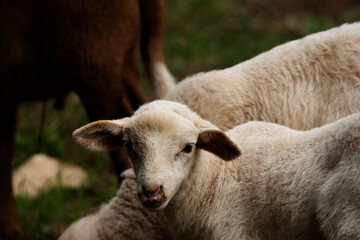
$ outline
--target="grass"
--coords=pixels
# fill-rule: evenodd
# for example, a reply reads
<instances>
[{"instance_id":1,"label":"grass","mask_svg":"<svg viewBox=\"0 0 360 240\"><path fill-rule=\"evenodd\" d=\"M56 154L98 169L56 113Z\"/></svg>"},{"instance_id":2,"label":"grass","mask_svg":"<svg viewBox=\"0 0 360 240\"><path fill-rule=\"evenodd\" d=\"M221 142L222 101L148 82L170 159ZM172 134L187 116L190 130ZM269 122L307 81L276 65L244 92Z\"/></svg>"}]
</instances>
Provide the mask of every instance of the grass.
<instances>
[{"instance_id":1,"label":"grass","mask_svg":"<svg viewBox=\"0 0 360 240\"><path fill-rule=\"evenodd\" d=\"M165 50L169 67L176 78L182 80L185 76L199 72L228 67L250 58L275 46L303 35L326 29L346 21L353 21L360 18L359 11L351 9L343 14L338 20L333 22L308 14L300 18L288 19L263 19L253 15L247 8L246 0L225 0L221 1L213 0L202 1L198 0L174 0L167 2L168 11L167 16L167 32ZM19 112L19 124L16 139L17 147L13 163L14 167L18 166L33 154L37 152L44 152L50 155L81 166L89 173L91 179L89 187L76 190L69 190L56 188L47 193L43 193L36 199L16 198L21 218L24 239L55 239L74 220L95 210L102 203L109 200L116 192L116 180L107 154L103 153L97 154L86 151L73 142L71 135L73 130L87 123L86 114L77 96L73 94L68 97L66 108L60 112L53 109L53 102L49 101L45 106L47 116L41 132L40 127L43 103L31 103L23 104ZM40 131L42 137L42 141L38 141Z\"/></svg>"},{"instance_id":2,"label":"grass","mask_svg":"<svg viewBox=\"0 0 360 240\"><path fill-rule=\"evenodd\" d=\"M37 152L43 152L51 156L54 156L69 163L76 164L84 168L90 176L90 183L88 187L75 190L56 188L48 192L41 193L39 197L34 200L22 197L17 198L17 203L21 219L23 234L23 239L56 239L62 231L64 231L69 224L81 216L85 215L96 210L100 204L110 199L115 195L117 188L117 183L107 153L89 153L73 142L71 135L73 130L87 123L87 117L78 97L72 93L68 98L66 108L59 112L54 109L52 100L46 104L46 120L44 123L42 131L42 141L39 142L40 125L42 113L43 103L29 103L22 106L19 113L19 129L16 137L17 147L14 160L14 167L19 165L33 154Z\"/></svg>"}]
</instances>

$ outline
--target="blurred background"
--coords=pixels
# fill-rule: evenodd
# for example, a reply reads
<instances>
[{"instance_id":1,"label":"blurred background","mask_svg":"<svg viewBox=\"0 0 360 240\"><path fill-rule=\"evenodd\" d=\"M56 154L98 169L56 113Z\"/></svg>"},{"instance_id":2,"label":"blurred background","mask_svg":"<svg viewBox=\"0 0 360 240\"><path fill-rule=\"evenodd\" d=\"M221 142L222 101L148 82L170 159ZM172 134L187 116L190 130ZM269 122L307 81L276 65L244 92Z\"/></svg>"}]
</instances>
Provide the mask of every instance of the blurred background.
<instances>
[{"instance_id":1,"label":"blurred background","mask_svg":"<svg viewBox=\"0 0 360 240\"><path fill-rule=\"evenodd\" d=\"M229 67L253 57L278 45L304 36L308 34L328 29L346 22L353 22L360 19L360 2L356 0L240 0L173 0L167 2L167 26L165 42L165 51L167 64L173 74L179 81L187 76L198 72ZM21 218L24 239L55 239L74 220L96 210L100 204L109 200L115 195L117 188L117 182L107 153L90 153L73 142L71 135L75 129L87 123L87 116L76 94L71 94L67 99L66 107L61 111L55 111L52 100L45 103L30 103L24 104L20 107L15 157L13 164L14 169L35 153L42 152L60 159L66 162L79 165L87 171L90 177L89 186L76 190L69 190L56 188L32 200L22 197L18 197L17 202ZM144 89L148 92L145 77L143 73ZM44 107L46 111L46 118L42 117Z\"/></svg>"}]
</instances>

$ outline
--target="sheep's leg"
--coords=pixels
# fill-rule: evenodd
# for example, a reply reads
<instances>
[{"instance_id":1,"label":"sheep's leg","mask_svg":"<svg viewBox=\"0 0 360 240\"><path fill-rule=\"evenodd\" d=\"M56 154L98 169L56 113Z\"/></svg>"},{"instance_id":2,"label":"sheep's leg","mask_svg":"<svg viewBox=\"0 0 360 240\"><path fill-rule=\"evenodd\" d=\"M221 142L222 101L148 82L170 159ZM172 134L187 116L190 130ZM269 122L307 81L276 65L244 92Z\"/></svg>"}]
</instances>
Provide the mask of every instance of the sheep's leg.
<instances>
[{"instance_id":1,"label":"sheep's leg","mask_svg":"<svg viewBox=\"0 0 360 240\"><path fill-rule=\"evenodd\" d=\"M111 120L130 116L133 114L133 110L129 101L127 95L124 85L120 78L116 78L112 80L106 79L96 80L100 85L88 86L84 86L78 93L88 114L90 121L109 119ZM111 158L116 171L117 177L120 183L120 173L131 166L127 153L125 148L121 147L119 149L111 152L110 153Z\"/></svg>"},{"instance_id":2,"label":"sheep's leg","mask_svg":"<svg viewBox=\"0 0 360 240\"><path fill-rule=\"evenodd\" d=\"M120 101L118 107L127 106L126 109L121 110L113 113L118 117L115 118L120 118L130 116L133 114L133 110L135 110L142 104L146 102L146 98L141 87L139 72L136 57L136 48L134 47L128 51L125 56L123 68L122 82L124 83L125 92L124 92L122 97L124 98L121 103ZM112 161L114 165L119 182L121 181L120 174L127 168L131 167L131 163L129 160L126 149L122 147L115 151L111 151L110 154ZM114 102L108 102L103 104L117 105L116 101ZM131 109L128 106L130 103Z\"/></svg>"},{"instance_id":3,"label":"sheep's leg","mask_svg":"<svg viewBox=\"0 0 360 240\"><path fill-rule=\"evenodd\" d=\"M122 75L123 80L126 90L126 94L129 101L133 109L136 110L140 105L144 104L147 100L141 86L141 84L136 56L136 49L134 46L133 48L129 50L126 54L124 62L123 71L123 77Z\"/></svg>"},{"instance_id":4,"label":"sheep's leg","mask_svg":"<svg viewBox=\"0 0 360 240\"><path fill-rule=\"evenodd\" d=\"M14 151L17 110L17 105L0 98L1 103L0 103L2 112L4 113L0 119L0 239L15 240L20 238L20 222L18 216L15 199L13 195L12 184L12 168L11 164Z\"/></svg>"}]
</instances>

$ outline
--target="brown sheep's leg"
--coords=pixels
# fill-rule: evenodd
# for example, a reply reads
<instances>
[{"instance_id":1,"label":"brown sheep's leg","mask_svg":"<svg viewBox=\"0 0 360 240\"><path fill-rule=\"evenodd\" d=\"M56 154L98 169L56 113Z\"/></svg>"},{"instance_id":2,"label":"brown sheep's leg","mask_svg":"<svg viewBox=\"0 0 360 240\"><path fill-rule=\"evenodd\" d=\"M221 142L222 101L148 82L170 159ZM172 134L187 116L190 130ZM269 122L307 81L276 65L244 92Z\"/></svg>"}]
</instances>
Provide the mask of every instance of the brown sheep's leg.
<instances>
[{"instance_id":1,"label":"brown sheep's leg","mask_svg":"<svg viewBox=\"0 0 360 240\"><path fill-rule=\"evenodd\" d=\"M126 94L131 105L134 110L136 110L140 105L144 104L147 100L145 95L142 89L141 84L138 67L136 59L136 50L137 49L133 48L129 51L128 51L125 57L124 65L123 70L123 81L125 86L126 92Z\"/></svg>"},{"instance_id":2,"label":"brown sheep's leg","mask_svg":"<svg viewBox=\"0 0 360 240\"><path fill-rule=\"evenodd\" d=\"M110 89L104 89L103 86L106 85L106 81L98 81L103 83L101 86L83 91L78 92L79 95L89 116L90 121L94 121L104 119L116 119L130 116L133 114L133 110L130 104L121 80L114 82ZM125 147L120 147L119 149L111 152L110 153L111 158L116 171L117 177L120 184L120 173L131 166Z\"/></svg>"},{"instance_id":3,"label":"brown sheep's leg","mask_svg":"<svg viewBox=\"0 0 360 240\"><path fill-rule=\"evenodd\" d=\"M4 113L0 119L0 239L13 240L20 239L20 222L18 216L15 199L13 195L12 184L12 166L11 164L14 151L17 110L17 104L9 104L9 102L1 99L1 111Z\"/></svg>"},{"instance_id":4,"label":"brown sheep's leg","mask_svg":"<svg viewBox=\"0 0 360 240\"><path fill-rule=\"evenodd\" d=\"M125 115L116 118L120 118L130 116L133 114L133 110L135 110L141 105L147 101L146 97L142 89L141 84L137 62L136 55L136 48L134 47L127 52L125 56L124 63L122 71L122 81L124 85L126 93L122 97L124 98L121 105L127 105L127 101L131 106L131 111L125 111ZM117 176L120 183L120 173L124 170L131 167L131 163L129 160L126 149L122 147L117 150L110 152L110 155L116 170ZM119 112L124 114L124 111Z\"/></svg>"},{"instance_id":5,"label":"brown sheep's leg","mask_svg":"<svg viewBox=\"0 0 360 240\"><path fill-rule=\"evenodd\" d=\"M116 175L118 182L119 186L121 183L122 179L120 178L120 174L125 170L132 167L130 160L128 156L126 148L122 147L119 148L119 149L112 151L109 152L114 168L115 166Z\"/></svg>"}]
</instances>

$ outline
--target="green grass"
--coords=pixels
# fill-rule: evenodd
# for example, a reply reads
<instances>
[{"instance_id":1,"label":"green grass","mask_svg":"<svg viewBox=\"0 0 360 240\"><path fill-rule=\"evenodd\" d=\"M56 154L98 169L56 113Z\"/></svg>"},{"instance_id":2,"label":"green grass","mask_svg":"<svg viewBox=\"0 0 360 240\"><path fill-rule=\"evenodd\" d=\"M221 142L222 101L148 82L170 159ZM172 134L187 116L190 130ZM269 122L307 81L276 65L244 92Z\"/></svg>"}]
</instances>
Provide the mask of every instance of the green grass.
<instances>
[{"instance_id":1,"label":"green grass","mask_svg":"<svg viewBox=\"0 0 360 240\"><path fill-rule=\"evenodd\" d=\"M346 21L353 21L360 18L359 11L351 9L343 14L339 20L332 22L310 15L299 18L279 20L262 21L247 10L245 0L209 0L205 1L195 0L174 0L167 2L168 9L167 16L167 31L165 51L169 67L176 78L181 79L188 75L203 71L228 67L241 62L284 42L297 38L302 35L326 29ZM108 155L104 153L91 153L83 149L73 142L71 134L75 129L87 123L86 114L77 96L71 94L68 99L65 109L60 112L53 109L53 102L49 101L46 105L46 120L43 126L41 144L39 140L40 125L43 103L23 104L19 112L19 120L18 133L16 137L16 151L13 163L14 167L18 166L33 154L40 151L70 163L80 165L89 173L91 181L88 187L77 190L69 190L56 188L47 193L42 193L35 201L24 198L18 198L17 202L21 218L24 239L55 239L72 221L97 209L99 205L114 196L116 191L116 181Z\"/></svg>"},{"instance_id":2,"label":"green grass","mask_svg":"<svg viewBox=\"0 0 360 240\"><path fill-rule=\"evenodd\" d=\"M72 222L80 217L96 210L100 204L111 199L115 195L117 188L117 184L113 170L110 163L109 156L105 153L91 153L85 150L73 142L71 135L75 129L87 123L87 117L78 97L72 93L68 98L66 108L61 111L56 111L53 107L53 102L49 101L46 105L46 120L42 128L42 140L40 144L39 139L40 125L42 113L43 103L29 103L22 105L19 114L19 129L16 138L17 143L14 161L14 167L19 165L33 154L37 152L43 152L51 156L54 156L69 163L76 164L84 168L89 175L90 183L88 187L75 190L56 188L48 192L41 193L39 197L33 200L22 197L17 198L17 203L21 219L23 232L23 239L56 239L63 230Z\"/></svg>"}]
</instances>

